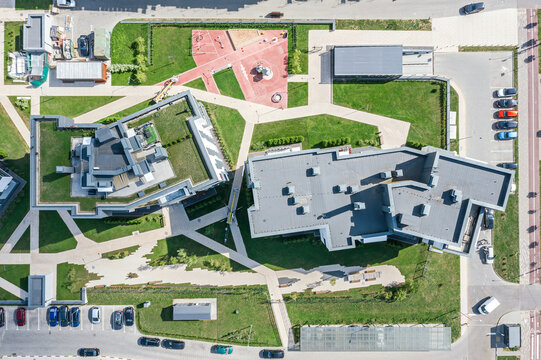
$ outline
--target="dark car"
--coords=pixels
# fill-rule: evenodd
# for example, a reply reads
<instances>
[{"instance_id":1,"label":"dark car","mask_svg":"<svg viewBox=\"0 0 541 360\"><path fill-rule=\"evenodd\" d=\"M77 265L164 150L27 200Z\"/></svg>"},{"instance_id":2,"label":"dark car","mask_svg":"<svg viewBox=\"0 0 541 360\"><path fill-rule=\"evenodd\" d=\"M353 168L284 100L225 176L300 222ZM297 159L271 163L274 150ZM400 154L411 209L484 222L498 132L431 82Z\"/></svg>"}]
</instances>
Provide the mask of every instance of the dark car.
<instances>
[{"instance_id":1,"label":"dark car","mask_svg":"<svg viewBox=\"0 0 541 360\"><path fill-rule=\"evenodd\" d=\"M0 327L6 326L5 325L5 312L3 308L1 306L0 309Z\"/></svg>"},{"instance_id":2,"label":"dark car","mask_svg":"<svg viewBox=\"0 0 541 360\"><path fill-rule=\"evenodd\" d=\"M142 337L139 339L139 343L141 346L152 347L159 347L160 345L160 339L158 338L154 338Z\"/></svg>"},{"instance_id":3,"label":"dark car","mask_svg":"<svg viewBox=\"0 0 541 360\"><path fill-rule=\"evenodd\" d=\"M16 313L16 322L18 326L24 326L26 323L26 313L25 308L19 307L21 308L17 308Z\"/></svg>"},{"instance_id":4,"label":"dark car","mask_svg":"<svg viewBox=\"0 0 541 360\"><path fill-rule=\"evenodd\" d=\"M81 35L78 40L79 51L79 55L85 57L89 55L89 45L88 36L84 35Z\"/></svg>"},{"instance_id":5,"label":"dark car","mask_svg":"<svg viewBox=\"0 0 541 360\"><path fill-rule=\"evenodd\" d=\"M514 99L501 99L496 102L496 106L500 108L511 108L517 106L518 106L518 101Z\"/></svg>"},{"instance_id":6,"label":"dark car","mask_svg":"<svg viewBox=\"0 0 541 360\"><path fill-rule=\"evenodd\" d=\"M514 121L500 121L496 123L495 126L497 129L501 129L503 130L517 128L518 126L518 122Z\"/></svg>"},{"instance_id":7,"label":"dark car","mask_svg":"<svg viewBox=\"0 0 541 360\"><path fill-rule=\"evenodd\" d=\"M500 163L497 165L503 168L510 169L517 169L517 167L518 167L516 163Z\"/></svg>"},{"instance_id":8,"label":"dark car","mask_svg":"<svg viewBox=\"0 0 541 360\"><path fill-rule=\"evenodd\" d=\"M473 3L466 5L462 8L465 15L466 14L473 14L481 11L485 9L483 1L478 3Z\"/></svg>"},{"instance_id":9,"label":"dark car","mask_svg":"<svg viewBox=\"0 0 541 360\"><path fill-rule=\"evenodd\" d=\"M494 227L494 210L490 209L486 209L484 220L484 225L486 229L493 229Z\"/></svg>"},{"instance_id":10,"label":"dark car","mask_svg":"<svg viewBox=\"0 0 541 360\"><path fill-rule=\"evenodd\" d=\"M116 329L122 329L123 325L123 315L122 311L114 311L113 316L113 328Z\"/></svg>"},{"instance_id":11,"label":"dark car","mask_svg":"<svg viewBox=\"0 0 541 360\"><path fill-rule=\"evenodd\" d=\"M171 349L184 349L185 345L184 341L176 340L164 339L161 343L164 348Z\"/></svg>"},{"instance_id":12,"label":"dark car","mask_svg":"<svg viewBox=\"0 0 541 360\"><path fill-rule=\"evenodd\" d=\"M65 327L70 325L70 314L69 307L65 305L63 306L61 306L59 310L59 318L60 326Z\"/></svg>"},{"instance_id":13,"label":"dark car","mask_svg":"<svg viewBox=\"0 0 541 360\"><path fill-rule=\"evenodd\" d=\"M47 319L49 326L54 327L58 325L58 307L54 306L50 307L49 308L47 314Z\"/></svg>"},{"instance_id":14,"label":"dark car","mask_svg":"<svg viewBox=\"0 0 541 360\"><path fill-rule=\"evenodd\" d=\"M134 323L134 308L132 307L126 307L124 310L124 317L125 325L128 326L132 326Z\"/></svg>"},{"instance_id":15,"label":"dark car","mask_svg":"<svg viewBox=\"0 0 541 360\"><path fill-rule=\"evenodd\" d=\"M97 348L82 348L78 350L78 355L82 357L86 357L99 356L100 352L101 351Z\"/></svg>"},{"instance_id":16,"label":"dark car","mask_svg":"<svg viewBox=\"0 0 541 360\"><path fill-rule=\"evenodd\" d=\"M261 357L264 358L270 359L273 358L284 358L285 355L283 350L272 350L264 349L261 354Z\"/></svg>"},{"instance_id":17,"label":"dark car","mask_svg":"<svg viewBox=\"0 0 541 360\"><path fill-rule=\"evenodd\" d=\"M80 322L80 309L77 307L73 307L70 309L71 325L71 326L75 327L79 326Z\"/></svg>"}]
</instances>

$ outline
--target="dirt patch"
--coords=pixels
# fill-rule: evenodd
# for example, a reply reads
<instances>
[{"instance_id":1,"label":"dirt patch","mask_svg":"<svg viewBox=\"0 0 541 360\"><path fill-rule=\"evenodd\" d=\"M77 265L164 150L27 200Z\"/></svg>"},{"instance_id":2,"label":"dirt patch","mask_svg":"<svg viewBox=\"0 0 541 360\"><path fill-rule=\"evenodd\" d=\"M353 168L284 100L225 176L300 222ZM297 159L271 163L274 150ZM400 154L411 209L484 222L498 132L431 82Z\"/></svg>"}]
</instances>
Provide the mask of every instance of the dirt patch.
<instances>
[{"instance_id":1,"label":"dirt patch","mask_svg":"<svg viewBox=\"0 0 541 360\"><path fill-rule=\"evenodd\" d=\"M237 50L242 48L259 40L261 35L257 29L231 29L227 31L233 45L234 49Z\"/></svg>"}]
</instances>

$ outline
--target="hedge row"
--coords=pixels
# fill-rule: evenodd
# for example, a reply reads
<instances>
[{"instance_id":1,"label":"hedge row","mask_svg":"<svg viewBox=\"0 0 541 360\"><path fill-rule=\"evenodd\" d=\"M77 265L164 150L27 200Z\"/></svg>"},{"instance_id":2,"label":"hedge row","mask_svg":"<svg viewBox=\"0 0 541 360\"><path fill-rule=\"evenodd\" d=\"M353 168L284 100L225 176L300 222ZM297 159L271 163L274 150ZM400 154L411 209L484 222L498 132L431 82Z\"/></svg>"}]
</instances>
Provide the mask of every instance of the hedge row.
<instances>
[{"instance_id":1,"label":"hedge row","mask_svg":"<svg viewBox=\"0 0 541 360\"><path fill-rule=\"evenodd\" d=\"M379 146L379 142L376 140L371 139L369 140L358 140L357 143L358 146L370 146L377 147Z\"/></svg>"},{"instance_id":2,"label":"hedge row","mask_svg":"<svg viewBox=\"0 0 541 360\"><path fill-rule=\"evenodd\" d=\"M352 142L351 141L350 137L343 137L339 138L330 140L324 140L321 142L321 146L325 148L326 147L340 146L341 145L349 144Z\"/></svg>"},{"instance_id":3,"label":"hedge row","mask_svg":"<svg viewBox=\"0 0 541 360\"><path fill-rule=\"evenodd\" d=\"M406 144L406 146L418 149L422 149L424 147L428 145L418 142L407 141Z\"/></svg>"},{"instance_id":4,"label":"hedge row","mask_svg":"<svg viewBox=\"0 0 541 360\"><path fill-rule=\"evenodd\" d=\"M162 144L162 146L166 148L172 145L179 143L183 141L191 138L192 136L192 134L188 134L184 137L181 137L177 139L172 141L165 144Z\"/></svg>"},{"instance_id":5,"label":"hedge row","mask_svg":"<svg viewBox=\"0 0 541 360\"><path fill-rule=\"evenodd\" d=\"M291 136L289 137L283 137L279 138L269 139L266 143L268 147L298 143L300 143L304 141L304 137L302 136Z\"/></svg>"}]
</instances>

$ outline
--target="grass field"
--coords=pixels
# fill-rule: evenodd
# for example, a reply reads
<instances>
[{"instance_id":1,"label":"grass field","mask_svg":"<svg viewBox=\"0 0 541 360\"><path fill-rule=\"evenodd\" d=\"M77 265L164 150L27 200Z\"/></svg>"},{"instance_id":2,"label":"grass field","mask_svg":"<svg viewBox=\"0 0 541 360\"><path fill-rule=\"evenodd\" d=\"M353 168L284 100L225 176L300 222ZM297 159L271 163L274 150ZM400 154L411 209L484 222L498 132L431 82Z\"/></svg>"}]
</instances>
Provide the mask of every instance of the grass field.
<instances>
[{"instance_id":1,"label":"grass field","mask_svg":"<svg viewBox=\"0 0 541 360\"><path fill-rule=\"evenodd\" d=\"M192 205L185 207L186 212L190 220L193 220L204 215L228 205L229 198L231 190L232 181L230 181L225 183L221 184L214 188L216 195L212 196L208 199L206 199Z\"/></svg>"},{"instance_id":2,"label":"grass field","mask_svg":"<svg viewBox=\"0 0 541 360\"><path fill-rule=\"evenodd\" d=\"M189 129L186 120L193 115L192 114L187 105L186 101L179 101L179 102L161 109L160 111L136 121L142 123L152 120L160 137L163 145L183 137L189 133Z\"/></svg>"},{"instance_id":3,"label":"grass field","mask_svg":"<svg viewBox=\"0 0 541 360\"><path fill-rule=\"evenodd\" d=\"M377 140L377 127L329 115L324 114L315 116L255 125L251 144L253 150L255 148L261 149L266 147L265 143L269 139L292 136L303 136L304 140L302 144L303 149L316 148L321 147L324 140L330 140L343 137L351 137L351 146L356 147L359 140Z\"/></svg>"},{"instance_id":4,"label":"grass field","mask_svg":"<svg viewBox=\"0 0 541 360\"><path fill-rule=\"evenodd\" d=\"M140 246L137 245L130 247L116 250L104 253L101 254L103 258L107 258L111 260L120 259L128 256L132 253L138 250Z\"/></svg>"},{"instance_id":5,"label":"grass field","mask_svg":"<svg viewBox=\"0 0 541 360\"><path fill-rule=\"evenodd\" d=\"M56 253L73 249L77 246L77 242L61 218L57 211L39 211L39 231L40 235L39 244L39 253Z\"/></svg>"},{"instance_id":6,"label":"grass field","mask_svg":"<svg viewBox=\"0 0 541 360\"><path fill-rule=\"evenodd\" d=\"M495 212L495 221L493 235L493 242L495 258L494 263L494 269L499 276L508 281L518 283L519 281L519 263L518 210L518 194L510 194L505 212Z\"/></svg>"},{"instance_id":7,"label":"grass field","mask_svg":"<svg viewBox=\"0 0 541 360\"><path fill-rule=\"evenodd\" d=\"M0 104L0 148L6 151L9 155L3 160L9 168L28 182L30 177L28 147L2 106ZM30 208L30 203L29 192L30 188L27 184L21 191L9 206L6 211L0 219L0 248L1 248L25 216Z\"/></svg>"},{"instance_id":8,"label":"grass field","mask_svg":"<svg viewBox=\"0 0 541 360\"><path fill-rule=\"evenodd\" d=\"M50 9L52 5L52 1L50 0L15 0L15 8L18 10L48 10Z\"/></svg>"},{"instance_id":9,"label":"grass field","mask_svg":"<svg viewBox=\"0 0 541 360\"><path fill-rule=\"evenodd\" d=\"M11 251L11 253L29 253L30 251L30 226L23 234Z\"/></svg>"},{"instance_id":10,"label":"grass field","mask_svg":"<svg viewBox=\"0 0 541 360\"><path fill-rule=\"evenodd\" d=\"M22 265L0 265L0 277L6 280L15 285L23 290L28 291L28 277L30 274L30 265L26 264Z\"/></svg>"},{"instance_id":11,"label":"grass field","mask_svg":"<svg viewBox=\"0 0 541 360\"><path fill-rule=\"evenodd\" d=\"M520 357L518 356L499 356L498 355L497 360L520 360Z\"/></svg>"},{"instance_id":12,"label":"grass field","mask_svg":"<svg viewBox=\"0 0 541 360\"><path fill-rule=\"evenodd\" d=\"M24 122L27 128L30 129L30 121L31 103L30 99L27 100L28 104L28 108L24 110L15 105L17 100L17 96L9 96L8 98L15 108L15 109Z\"/></svg>"},{"instance_id":13,"label":"grass field","mask_svg":"<svg viewBox=\"0 0 541 360\"><path fill-rule=\"evenodd\" d=\"M414 142L437 147L445 147L445 124L444 120L445 90L443 83L430 81L392 81L387 83L363 82L334 82L333 87L333 100L335 104L385 116L411 123L407 142Z\"/></svg>"},{"instance_id":14,"label":"grass field","mask_svg":"<svg viewBox=\"0 0 541 360\"><path fill-rule=\"evenodd\" d=\"M8 66L9 52L21 51L22 47L22 27L24 24L24 22L5 22L4 25L4 83L7 85L16 84L20 84L24 85L24 82L20 83L14 83L12 79L8 78Z\"/></svg>"},{"instance_id":15,"label":"grass field","mask_svg":"<svg viewBox=\"0 0 541 360\"><path fill-rule=\"evenodd\" d=\"M184 86L205 91L207 90L204 81L201 79L203 78L197 78L187 83L183 84Z\"/></svg>"},{"instance_id":16,"label":"grass field","mask_svg":"<svg viewBox=\"0 0 541 360\"><path fill-rule=\"evenodd\" d=\"M308 105L308 83L304 82L288 82L288 108L301 106Z\"/></svg>"},{"instance_id":17,"label":"grass field","mask_svg":"<svg viewBox=\"0 0 541 360\"><path fill-rule=\"evenodd\" d=\"M211 224L196 231L228 247L233 250L236 250L236 248L231 232L227 231L228 235L227 237L227 241L224 242L225 237L228 226L224 218L224 220Z\"/></svg>"},{"instance_id":18,"label":"grass field","mask_svg":"<svg viewBox=\"0 0 541 360\"><path fill-rule=\"evenodd\" d=\"M450 150L453 151L459 152L459 144L458 139L460 139L459 128L458 130L459 122L459 98L457 93L454 88L451 87L450 104L450 111L452 111L456 112L456 121L457 133L456 140L451 139L450 142Z\"/></svg>"},{"instance_id":19,"label":"grass field","mask_svg":"<svg viewBox=\"0 0 541 360\"><path fill-rule=\"evenodd\" d=\"M296 37L296 48L301 52L299 59L300 66L301 72L294 71L290 65L289 73L296 74L308 74L308 56L309 48L308 50L309 30L330 30L330 25L297 25L295 33ZM290 58L293 54L289 54Z\"/></svg>"},{"instance_id":20,"label":"grass field","mask_svg":"<svg viewBox=\"0 0 541 360\"><path fill-rule=\"evenodd\" d=\"M138 231L141 233L159 228L163 226L162 214L150 214L137 218L142 222L138 224L129 224L128 221L134 218L128 218L88 219L75 219L78 226L86 237L97 242L103 242L131 235L134 231ZM116 223L117 220L121 223Z\"/></svg>"},{"instance_id":21,"label":"grass field","mask_svg":"<svg viewBox=\"0 0 541 360\"><path fill-rule=\"evenodd\" d=\"M209 103L203 102L221 145L228 158L228 161L231 168L235 167L237 162L245 126L245 122L244 119L236 109L234 109Z\"/></svg>"},{"instance_id":22,"label":"grass field","mask_svg":"<svg viewBox=\"0 0 541 360\"><path fill-rule=\"evenodd\" d=\"M193 184L197 184L208 179L208 174L197 149L194 140L190 138L174 145L167 147L167 151L169 155L169 160L176 176L168 182L173 183L183 179L191 178Z\"/></svg>"},{"instance_id":23,"label":"grass field","mask_svg":"<svg viewBox=\"0 0 541 360\"><path fill-rule=\"evenodd\" d=\"M129 115L133 114L148 107L153 104L153 100L149 99L142 102L133 106L118 112L114 114L107 117L103 118L96 122L102 122L107 119L113 119L117 120Z\"/></svg>"},{"instance_id":24,"label":"grass field","mask_svg":"<svg viewBox=\"0 0 541 360\"><path fill-rule=\"evenodd\" d=\"M73 118L105 105L113 101L120 99L122 97L114 96L40 96L40 112L44 115L61 115Z\"/></svg>"},{"instance_id":25,"label":"grass field","mask_svg":"<svg viewBox=\"0 0 541 360\"><path fill-rule=\"evenodd\" d=\"M80 288L86 286L84 285L90 281L100 279L95 273L89 273L83 265L71 264L66 262L57 264L57 300L77 300L81 299Z\"/></svg>"},{"instance_id":26,"label":"grass field","mask_svg":"<svg viewBox=\"0 0 541 360\"><path fill-rule=\"evenodd\" d=\"M220 343L247 345L249 335L251 346L280 346L280 341L270 305L267 301L267 291L265 286L227 287L201 287L190 285L169 285L156 287L151 286L123 288L91 289L87 292L89 303L103 305L116 305L132 304L136 309L136 317L138 329L144 334L210 341L216 341L217 331ZM217 298L217 314L219 321L219 327L216 321L172 321L172 301L178 298ZM141 304L148 300L152 303L148 308L143 308ZM248 333L252 324L252 335Z\"/></svg>"},{"instance_id":27,"label":"grass field","mask_svg":"<svg viewBox=\"0 0 541 360\"><path fill-rule=\"evenodd\" d=\"M182 235L163 239L158 241L157 245L153 248L151 253L145 256L149 259L149 263L161 259L176 257L179 249L184 249L189 257L196 256L197 260L189 266L187 266L187 270L190 270L194 268L200 268L204 269L215 270L208 262L216 262L230 267L232 271L253 271L220 254Z\"/></svg>"},{"instance_id":28,"label":"grass field","mask_svg":"<svg viewBox=\"0 0 541 360\"><path fill-rule=\"evenodd\" d=\"M336 26L337 30L409 30L432 30L431 19L421 19L403 20L387 19L383 20L375 19L376 20L368 19L364 19L362 20L336 20Z\"/></svg>"},{"instance_id":29,"label":"grass field","mask_svg":"<svg viewBox=\"0 0 541 360\"><path fill-rule=\"evenodd\" d=\"M235 74L232 68L228 68L213 74L214 79L221 94L227 96L243 100L245 99L241 88L238 82Z\"/></svg>"}]
</instances>

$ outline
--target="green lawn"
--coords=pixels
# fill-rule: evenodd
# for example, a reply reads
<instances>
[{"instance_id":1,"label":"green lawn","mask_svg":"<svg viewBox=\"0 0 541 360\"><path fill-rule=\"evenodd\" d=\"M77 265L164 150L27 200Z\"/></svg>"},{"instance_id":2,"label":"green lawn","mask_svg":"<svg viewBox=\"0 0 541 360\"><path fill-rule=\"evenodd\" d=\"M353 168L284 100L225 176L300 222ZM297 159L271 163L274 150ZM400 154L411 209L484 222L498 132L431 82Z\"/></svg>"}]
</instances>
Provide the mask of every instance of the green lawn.
<instances>
[{"instance_id":1,"label":"green lawn","mask_svg":"<svg viewBox=\"0 0 541 360\"><path fill-rule=\"evenodd\" d=\"M230 231L226 230L228 226L225 219L207 226L196 231L198 232L232 249L233 250L237 250L232 236ZM224 243L224 239L226 239L226 231L227 233L227 239Z\"/></svg>"},{"instance_id":2,"label":"green lawn","mask_svg":"<svg viewBox=\"0 0 541 360\"><path fill-rule=\"evenodd\" d=\"M0 277L4 279L17 286L23 290L28 291L28 277L30 274L30 265L26 264L22 265L0 265Z\"/></svg>"},{"instance_id":3,"label":"green lawn","mask_svg":"<svg viewBox=\"0 0 541 360\"><path fill-rule=\"evenodd\" d=\"M518 356L499 356L498 355L497 360L520 360L520 357Z\"/></svg>"},{"instance_id":4,"label":"green lawn","mask_svg":"<svg viewBox=\"0 0 541 360\"><path fill-rule=\"evenodd\" d=\"M167 286L156 286L97 289L89 289L87 293L90 304L108 305L119 305L132 304L136 309L136 315L137 327L143 334L210 341L216 341L217 329L220 343L247 345L250 326L253 325L250 337L250 346L280 346L280 341L270 305L267 301L267 288L262 286L226 287L202 287L191 285ZM172 321L172 300L179 298L217 298L217 312L219 324L215 321ZM152 303L148 308L143 308L142 303L148 300Z\"/></svg>"},{"instance_id":5,"label":"green lawn","mask_svg":"<svg viewBox=\"0 0 541 360\"><path fill-rule=\"evenodd\" d=\"M445 113L444 109L445 103L445 88L443 83L430 81L391 81L386 83L378 82L334 82L333 87L333 100L335 104L385 116L411 123L407 142L419 143L443 148L445 144Z\"/></svg>"},{"instance_id":6,"label":"green lawn","mask_svg":"<svg viewBox=\"0 0 541 360\"><path fill-rule=\"evenodd\" d=\"M86 237L97 242L103 242L131 235L134 231L138 231L141 233L159 228L163 226L163 218L161 214L149 214L136 219L134 218L118 218L96 219L75 219L78 226ZM131 224L127 223L131 220L140 220L139 224L135 223Z\"/></svg>"},{"instance_id":7,"label":"green lawn","mask_svg":"<svg viewBox=\"0 0 541 360\"><path fill-rule=\"evenodd\" d=\"M29 253L30 251L30 227L28 227L11 251L11 253Z\"/></svg>"},{"instance_id":8,"label":"green lawn","mask_svg":"<svg viewBox=\"0 0 541 360\"><path fill-rule=\"evenodd\" d=\"M291 68L291 64L289 64L289 73L294 74L308 74L308 54L310 49L308 49L309 31L312 30L330 30L330 25L297 25L295 33L296 37L296 48L301 52L299 59L300 67L301 71L298 72ZM289 49L290 53L293 49ZM290 57L293 55L289 53ZM291 63L291 57L290 60Z\"/></svg>"},{"instance_id":9,"label":"green lawn","mask_svg":"<svg viewBox=\"0 0 541 360\"><path fill-rule=\"evenodd\" d=\"M206 86L202 78L197 78L187 83L183 84L184 86L205 91L207 91Z\"/></svg>"},{"instance_id":10,"label":"green lawn","mask_svg":"<svg viewBox=\"0 0 541 360\"><path fill-rule=\"evenodd\" d=\"M166 260L172 257L176 257L178 249L184 249L188 256L197 256L197 261L190 266L187 266L187 270L198 268L213 270L214 268L208 262L217 262L226 266L229 266L231 271L253 271L220 254L182 235L163 239L158 241L157 245L153 248L151 253L145 256L148 258L151 265L159 266L162 263L158 260L164 260L163 264L166 264Z\"/></svg>"},{"instance_id":11,"label":"green lawn","mask_svg":"<svg viewBox=\"0 0 541 360\"><path fill-rule=\"evenodd\" d=\"M100 277L93 273L89 273L83 265L71 264L66 262L57 264L57 300L80 300L81 296L80 289L86 285L90 281L99 279Z\"/></svg>"},{"instance_id":12,"label":"green lawn","mask_svg":"<svg viewBox=\"0 0 541 360\"><path fill-rule=\"evenodd\" d=\"M18 10L48 10L51 8L53 1L51 0L15 0L15 8Z\"/></svg>"},{"instance_id":13,"label":"green lawn","mask_svg":"<svg viewBox=\"0 0 541 360\"><path fill-rule=\"evenodd\" d=\"M152 61L147 70L147 81L141 85L148 85L155 84L195 67L196 65L191 55L191 28L186 28L170 26L154 26L152 29ZM111 51L112 63L134 63L135 59L135 55L132 45L136 38L140 36L145 40L145 49L148 50L147 40L149 27L145 24L124 24L118 23L113 30L111 38ZM113 74L112 81L112 85L126 85L130 84L131 72ZM171 39L175 39L172 47Z\"/></svg>"},{"instance_id":14,"label":"green lawn","mask_svg":"<svg viewBox=\"0 0 541 360\"><path fill-rule=\"evenodd\" d=\"M187 105L186 101L182 100L170 106L163 108L158 112L137 121L143 123L152 120L157 130L163 144L166 144L183 137L189 133L189 129L186 120L193 115L192 114Z\"/></svg>"},{"instance_id":15,"label":"green lawn","mask_svg":"<svg viewBox=\"0 0 541 360\"><path fill-rule=\"evenodd\" d=\"M0 148L7 152L8 156L3 160L10 169L27 181L27 184L21 191L13 201L0 219L0 248L2 247L27 213L30 207L29 188L29 155L27 146L9 117L2 106L0 104Z\"/></svg>"},{"instance_id":16,"label":"green lawn","mask_svg":"<svg viewBox=\"0 0 541 360\"><path fill-rule=\"evenodd\" d=\"M30 121L31 103L30 99L27 100L28 104L28 108L24 110L15 105L17 100L17 96L9 96L8 98L15 108L17 112L24 122L27 128L30 129Z\"/></svg>"},{"instance_id":17,"label":"green lawn","mask_svg":"<svg viewBox=\"0 0 541 360\"><path fill-rule=\"evenodd\" d=\"M336 30L409 30L432 30L431 19L421 19L401 20L391 19L387 20L375 19L364 19L360 20L336 20Z\"/></svg>"},{"instance_id":18,"label":"green lawn","mask_svg":"<svg viewBox=\"0 0 541 360\"><path fill-rule=\"evenodd\" d=\"M39 211L39 231L40 237L39 242L39 253L56 253L73 249L77 246L77 242L61 218L57 211Z\"/></svg>"},{"instance_id":19,"label":"green lawn","mask_svg":"<svg viewBox=\"0 0 541 360\"><path fill-rule=\"evenodd\" d=\"M18 51L22 49L22 27L24 24L24 22L5 22L4 25L4 82L6 85L13 84L25 84L24 82L20 83L14 83L12 79L8 78L8 72L7 70L8 66L9 52Z\"/></svg>"},{"instance_id":20,"label":"green lawn","mask_svg":"<svg viewBox=\"0 0 541 360\"><path fill-rule=\"evenodd\" d=\"M153 104L153 100L149 99L142 102L133 106L118 112L114 114L96 121L99 122L103 122L108 119L112 119L115 121L120 119L126 116L133 114L150 106Z\"/></svg>"},{"instance_id":21,"label":"green lawn","mask_svg":"<svg viewBox=\"0 0 541 360\"><path fill-rule=\"evenodd\" d=\"M61 115L73 118L105 105L113 101L120 99L122 97L116 96L40 96L40 112L44 115Z\"/></svg>"},{"instance_id":22,"label":"green lawn","mask_svg":"<svg viewBox=\"0 0 541 360\"><path fill-rule=\"evenodd\" d=\"M450 104L450 111L452 111L456 112L457 139L455 140L450 139L450 146L451 146L450 150L453 151L459 152L459 143L458 139L460 139L459 128L458 130L459 122L459 114L458 110L459 106L459 98L457 93L454 88L451 87Z\"/></svg>"},{"instance_id":23,"label":"green lawn","mask_svg":"<svg viewBox=\"0 0 541 360\"><path fill-rule=\"evenodd\" d=\"M494 264L494 269L498 275L507 281L519 283L519 258L518 215L518 194L510 194L505 212L495 212L495 225L493 233L493 241L495 257Z\"/></svg>"},{"instance_id":24,"label":"green lawn","mask_svg":"<svg viewBox=\"0 0 541 360\"><path fill-rule=\"evenodd\" d=\"M245 126L245 121L238 111L234 109L209 103L203 102L210 119L212 123L228 162L231 168L235 167L238 160L239 153Z\"/></svg>"},{"instance_id":25,"label":"green lawn","mask_svg":"<svg viewBox=\"0 0 541 360\"><path fill-rule=\"evenodd\" d=\"M191 178L193 184L197 184L208 179L208 174L197 149L194 140L190 138L174 145L167 147L167 151L169 156L169 160L175 173L175 177L167 182L169 183L174 183L184 179Z\"/></svg>"},{"instance_id":26,"label":"green lawn","mask_svg":"<svg viewBox=\"0 0 541 360\"><path fill-rule=\"evenodd\" d=\"M265 142L270 139L283 137L296 136L303 136L304 140L302 144L303 149L316 148L321 147L324 140L331 140L343 137L351 137L351 142L353 147L357 147L360 140L368 140L377 141L377 127L325 114L315 116L279 121L270 123L258 124L255 126L251 144L252 149L262 149L266 147Z\"/></svg>"},{"instance_id":27,"label":"green lawn","mask_svg":"<svg viewBox=\"0 0 541 360\"><path fill-rule=\"evenodd\" d=\"M238 82L235 74L232 68L228 68L213 74L214 79L221 94L227 96L243 100L245 99L241 88Z\"/></svg>"},{"instance_id":28,"label":"green lawn","mask_svg":"<svg viewBox=\"0 0 541 360\"><path fill-rule=\"evenodd\" d=\"M214 188L216 194L207 199L201 201L192 205L185 207L186 212L190 220L193 220L204 215L228 205L230 193L231 191L232 181L231 181L221 184Z\"/></svg>"},{"instance_id":29,"label":"green lawn","mask_svg":"<svg viewBox=\"0 0 541 360\"><path fill-rule=\"evenodd\" d=\"M112 251L104 253L102 253L102 258L107 258L111 260L120 259L121 259L128 256L132 253L138 250L140 246L139 245L135 245L135 246L130 247Z\"/></svg>"},{"instance_id":30,"label":"green lawn","mask_svg":"<svg viewBox=\"0 0 541 360\"><path fill-rule=\"evenodd\" d=\"M308 105L308 83L304 82L288 82L288 108L301 106Z\"/></svg>"}]
</instances>

